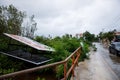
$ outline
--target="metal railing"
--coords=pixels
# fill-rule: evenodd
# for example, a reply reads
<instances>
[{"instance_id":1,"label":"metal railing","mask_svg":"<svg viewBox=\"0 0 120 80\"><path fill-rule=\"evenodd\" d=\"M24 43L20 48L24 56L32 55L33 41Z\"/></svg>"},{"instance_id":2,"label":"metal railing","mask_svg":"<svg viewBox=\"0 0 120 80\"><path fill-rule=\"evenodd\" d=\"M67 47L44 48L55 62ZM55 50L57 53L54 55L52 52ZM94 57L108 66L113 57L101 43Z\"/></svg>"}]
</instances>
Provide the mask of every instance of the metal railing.
<instances>
[{"instance_id":1,"label":"metal railing","mask_svg":"<svg viewBox=\"0 0 120 80\"><path fill-rule=\"evenodd\" d=\"M81 47L80 47L74 51L71 55L64 60L59 62L56 62L54 63L41 66L39 66L37 67L24 70L23 70L16 72L11 73L3 75L0 76L0 80L2 79L13 78L13 77L25 74L37 71L43 69L51 67L60 65L61 64L65 65L64 66L64 78L61 79L63 80L67 80L67 79L71 72L73 77L74 75L74 69L77 64L78 66L78 60L80 56L81 52ZM69 59L71 59L72 57L72 63L71 67L67 70L67 63Z\"/></svg>"}]
</instances>

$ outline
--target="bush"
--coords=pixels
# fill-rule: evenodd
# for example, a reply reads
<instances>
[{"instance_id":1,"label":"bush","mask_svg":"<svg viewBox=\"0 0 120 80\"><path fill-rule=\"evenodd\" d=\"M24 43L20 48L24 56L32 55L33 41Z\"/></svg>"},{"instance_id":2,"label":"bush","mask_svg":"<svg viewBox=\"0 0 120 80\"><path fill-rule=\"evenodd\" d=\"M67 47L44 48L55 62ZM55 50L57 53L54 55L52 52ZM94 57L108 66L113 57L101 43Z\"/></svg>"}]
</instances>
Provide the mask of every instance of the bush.
<instances>
[{"instance_id":1,"label":"bush","mask_svg":"<svg viewBox=\"0 0 120 80\"><path fill-rule=\"evenodd\" d=\"M95 45L95 44L92 45L93 51L96 51L97 49Z\"/></svg>"},{"instance_id":2,"label":"bush","mask_svg":"<svg viewBox=\"0 0 120 80\"><path fill-rule=\"evenodd\" d=\"M63 78L63 77L64 73L63 75L64 71L64 66L62 65L58 65L56 69L56 77L59 79Z\"/></svg>"},{"instance_id":3,"label":"bush","mask_svg":"<svg viewBox=\"0 0 120 80\"><path fill-rule=\"evenodd\" d=\"M21 69L21 66L23 63L19 61L20 62L16 61L13 60L7 56L0 54L0 75L11 73L17 71Z\"/></svg>"},{"instance_id":4,"label":"bush","mask_svg":"<svg viewBox=\"0 0 120 80\"><path fill-rule=\"evenodd\" d=\"M88 59L89 57L88 53L90 50L89 49L89 45L85 42L82 41L83 45L81 45L82 47L82 53L80 57L79 61L83 61L84 59Z\"/></svg>"},{"instance_id":5,"label":"bush","mask_svg":"<svg viewBox=\"0 0 120 80\"><path fill-rule=\"evenodd\" d=\"M38 36L37 38L35 39L41 43L48 43L46 44L54 48L55 50L56 51L52 53L50 57L53 59L50 63L52 63L63 60L66 58L80 46L81 46L80 43L81 42L83 42L83 49L82 53L80 57L80 61L82 61L87 58L88 58L87 54L89 51L89 46L91 43L92 42L83 41L83 39L79 39L74 37L70 37L69 35L65 35L62 37L56 37L52 39L51 39L40 37L40 40ZM60 79L61 78L63 77L64 66L62 65L60 65L56 67L56 77ZM67 64L67 66L69 69L72 63L72 61L71 58Z\"/></svg>"},{"instance_id":6,"label":"bush","mask_svg":"<svg viewBox=\"0 0 120 80\"><path fill-rule=\"evenodd\" d=\"M46 79L42 78L39 77L35 80L44 80Z\"/></svg>"}]
</instances>

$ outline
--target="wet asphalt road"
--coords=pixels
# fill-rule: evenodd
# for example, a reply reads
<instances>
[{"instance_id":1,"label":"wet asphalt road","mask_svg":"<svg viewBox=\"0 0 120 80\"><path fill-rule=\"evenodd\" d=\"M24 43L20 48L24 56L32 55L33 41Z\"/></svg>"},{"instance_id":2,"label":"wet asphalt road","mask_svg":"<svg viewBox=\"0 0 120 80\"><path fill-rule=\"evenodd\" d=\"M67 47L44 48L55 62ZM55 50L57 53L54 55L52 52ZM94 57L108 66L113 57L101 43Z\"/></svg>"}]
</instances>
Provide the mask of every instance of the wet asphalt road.
<instances>
[{"instance_id":1,"label":"wet asphalt road","mask_svg":"<svg viewBox=\"0 0 120 80\"><path fill-rule=\"evenodd\" d=\"M117 56L109 53L108 49L103 46L103 45L99 43L95 43L95 44L97 48L97 52L99 52L99 53L104 59L107 63L108 65L118 77L120 80L120 57Z\"/></svg>"},{"instance_id":2,"label":"wet asphalt road","mask_svg":"<svg viewBox=\"0 0 120 80\"><path fill-rule=\"evenodd\" d=\"M114 55L110 54L107 48L103 48L105 47L99 43L93 43L96 45L97 49L97 51L93 52L95 51L90 51L90 59L83 61L85 62L81 62L80 61L79 66L78 65L75 69L75 76L70 78L72 79L70 80L120 80L120 57L118 57Z\"/></svg>"}]
</instances>

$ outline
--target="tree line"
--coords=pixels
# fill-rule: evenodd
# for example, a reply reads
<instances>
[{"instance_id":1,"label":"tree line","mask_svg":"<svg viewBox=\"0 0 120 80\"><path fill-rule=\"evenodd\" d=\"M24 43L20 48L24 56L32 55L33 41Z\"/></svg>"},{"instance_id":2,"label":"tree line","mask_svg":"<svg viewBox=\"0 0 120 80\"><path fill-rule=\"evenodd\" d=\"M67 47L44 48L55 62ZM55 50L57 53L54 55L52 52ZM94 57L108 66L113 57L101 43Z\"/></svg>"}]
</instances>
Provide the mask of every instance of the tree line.
<instances>
[{"instance_id":1,"label":"tree line","mask_svg":"<svg viewBox=\"0 0 120 80\"><path fill-rule=\"evenodd\" d=\"M37 24L34 19L34 15L33 15L28 19L30 20L25 23L27 24L22 25L23 22L26 17L27 19L27 16L25 12L20 11L12 5L6 6L2 6L4 5L0 6L0 34L6 33L20 35L25 36L31 38L35 37L34 36L34 32L36 31L36 26Z\"/></svg>"}]
</instances>

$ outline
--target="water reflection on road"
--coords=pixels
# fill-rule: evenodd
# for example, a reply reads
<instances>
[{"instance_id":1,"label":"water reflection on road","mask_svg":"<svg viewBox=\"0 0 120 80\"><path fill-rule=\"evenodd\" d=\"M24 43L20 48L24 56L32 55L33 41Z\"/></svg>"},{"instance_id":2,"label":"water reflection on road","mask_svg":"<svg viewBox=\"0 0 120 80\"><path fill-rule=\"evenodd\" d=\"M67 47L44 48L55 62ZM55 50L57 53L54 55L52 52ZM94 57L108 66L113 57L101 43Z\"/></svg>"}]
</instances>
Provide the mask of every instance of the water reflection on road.
<instances>
[{"instance_id":1,"label":"water reflection on road","mask_svg":"<svg viewBox=\"0 0 120 80\"><path fill-rule=\"evenodd\" d=\"M75 77L72 77L71 80L120 80L120 57L118 57L109 53L107 48L103 48L105 47L99 43L93 43L96 45L97 49L97 51L93 52L95 51L91 51L90 54L90 59L83 61L85 62L80 62L78 67L75 68Z\"/></svg>"},{"instance_id":2,"label":"water reflection on road","mask_svg":"<svg viewBox=\"0 0 120 80\"><path fill-rule=\"evenodd\" d=\"M103 45L99 43L95 43L98 50L97 53L98 51L100 55L101 53L102 58L103 57L110 67L116 74L119 78L120 80L120 57L117 56L109 53L108 49L103 46Z\"/></svg>"}]
</instances>

